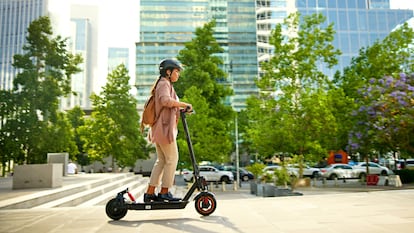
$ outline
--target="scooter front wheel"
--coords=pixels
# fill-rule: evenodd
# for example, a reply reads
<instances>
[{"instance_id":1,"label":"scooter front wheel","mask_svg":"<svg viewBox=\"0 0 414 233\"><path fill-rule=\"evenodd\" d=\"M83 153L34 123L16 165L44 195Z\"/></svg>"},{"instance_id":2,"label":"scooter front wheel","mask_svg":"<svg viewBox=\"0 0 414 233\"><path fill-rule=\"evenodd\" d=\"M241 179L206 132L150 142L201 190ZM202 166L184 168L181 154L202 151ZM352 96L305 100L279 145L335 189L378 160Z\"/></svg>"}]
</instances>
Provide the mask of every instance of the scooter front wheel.
<instances>
[{"instance_id":1,"label":"scooter front wheel","mask_svg":"<svg viewBox=\"0 0 414 233\"><path fill-rule=\"evenodd\" d=\"M106 205L106 213L108 217L114 220L118 220L122 218L126 215L128 210L126 205L123 202L116 198L112 198Z\"/></svg>"},{"instance_id":2,"label":"scooter front wheel","mask_svg":"<svg viewBox=\"0 0 414 233\"><path fill-rule=\"evenodd\" d=\"M196 197L195 200L195 207L198 213L204 216L207 216L211 214L215 211L217 204L215 197L210 193L202 193Z\"/></svg>"}]
</instances>

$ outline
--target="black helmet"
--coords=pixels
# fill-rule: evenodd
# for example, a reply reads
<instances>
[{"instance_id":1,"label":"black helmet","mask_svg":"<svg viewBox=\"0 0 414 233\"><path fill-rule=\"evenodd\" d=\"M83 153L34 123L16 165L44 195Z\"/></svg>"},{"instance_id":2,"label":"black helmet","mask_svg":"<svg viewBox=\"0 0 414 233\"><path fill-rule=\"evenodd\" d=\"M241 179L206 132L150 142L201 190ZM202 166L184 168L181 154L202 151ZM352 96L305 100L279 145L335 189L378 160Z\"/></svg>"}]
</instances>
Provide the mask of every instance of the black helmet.
<instances>
[{"instance_id":1,"label":"black helmet","mask_svg":"<svg viewBox=\"0 0 414 233\"><path fill-rule=\"evenodd\" d=\"M159 65L159 71L161 75L165 75L166 70L171 69L171 70L176 69L182 70L182 68L180 64L177 60L171 59L165 59L161 61Z\"/></svg>"}]
</instances>

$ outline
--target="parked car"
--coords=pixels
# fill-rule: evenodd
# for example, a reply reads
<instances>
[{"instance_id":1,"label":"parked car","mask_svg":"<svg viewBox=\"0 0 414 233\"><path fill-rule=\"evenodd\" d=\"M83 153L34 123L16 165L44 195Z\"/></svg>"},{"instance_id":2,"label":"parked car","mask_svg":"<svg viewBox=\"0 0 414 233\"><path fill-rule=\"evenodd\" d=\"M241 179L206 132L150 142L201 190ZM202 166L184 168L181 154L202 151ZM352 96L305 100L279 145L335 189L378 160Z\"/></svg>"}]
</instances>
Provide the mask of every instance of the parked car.
<instances>
[{"instance_id":1,"label":"parked car","mask_svg":"<svg viewBox=\"0 0 414 233\"><path fill-rule=\"evenodd\" d=\"M388 175L392 173L387 167L379 165L378 163L370 162L368 162L369 170L369 174L386 175ZM356 165L352 167L356 168L363 169L366 171L367 163L365 162L361 162Z\"/></svg>"},{"instance_id":2,"label":"parked car","mask_svg":"<svg viewBox=\"0 0 414 233\"><path fill-rule=\"evenodd\" d=\"M316 178L321 176L321 172L319 168L317 168L311 167L307 165L303 165L303 176L305 177ZM299 174L299 165L297 164L290 164L288 165L289 169L291 169L295 171L295 173Z\"/></svg>"},{"instance_id":3,"label":"parked car","mask_svg":"<svg viewBox=\"0 0 414 233\"><path fill-rule=\"evenodd\" d=\"M250 172L243 168L239 167L239 176L242 181L248 181L254 179L254 175ZM218 170L229 171L233 173L234 180L238 179L237 178L237 174L236 167L234 166L221 166L216 168L220 169Z\"/></svg>"},{"instance_id":4,"label":"parked car","mask_svg":"<svg viewBox=\"0 0 414 233\"><path fill-rule=\"evenodd\" d=\"M414 159L406 159L405 164L405 168L410 169L414 169Z\"/></svg>"},{"instance_id":5,"label":"parked car","mask_svg":"<svg viewBox=\"0 0 414 233\"><path fill-rule=\"evenodd\" d=\"M263 170L264 173L267 173L273 175L275 170L279 170L282 169L282 166L276 165L269 165L271 166L266 166ZM292 176L298 177L299 175L298 170L288 166L286 166L287 169L289 174Z\"/></svg>"},{"instance_id":6,"label":"parked car","mask_svg":"<svg viewBox=\"0 0 414 233\"><path fill-rule=\"evenodd\" d=\"M206 181L210 182L214 182L216 181L230 183L234 181L234 177L232 172L228 171L222 171L212 166L199 166L200 176L204 177ZM187 172L183 172L183 175L184 181L189 182L193 182L194 178L193 173L193 171L185 171Z\"/></svg>"},{"instance_id":7,"label":"parked car","mask_svg":"<svg viewBox=\"0 0 414 233\"><path fill-rule=\"evenodd\" d=\"M350 166L350 165L347 164L338 163L334 164L331 164L325 167L320 169L323 178L331 179L331 180L336 178L341 179L363 179L366 177L366 173L363 169Z\"/></svg>"}]
</instances>

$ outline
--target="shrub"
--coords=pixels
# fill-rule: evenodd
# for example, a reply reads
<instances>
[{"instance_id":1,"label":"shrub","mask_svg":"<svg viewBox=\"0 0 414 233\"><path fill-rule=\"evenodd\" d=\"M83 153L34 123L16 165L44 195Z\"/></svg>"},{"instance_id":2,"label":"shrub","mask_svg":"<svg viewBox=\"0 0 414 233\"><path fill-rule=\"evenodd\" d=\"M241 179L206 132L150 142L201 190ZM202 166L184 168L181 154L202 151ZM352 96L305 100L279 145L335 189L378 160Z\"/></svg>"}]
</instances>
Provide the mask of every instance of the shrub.
<instances>
[{"instance_id":1,"label":"shrub","mask_svg":"<svg viewBox=\"0 0 414 233\"><path fill-rule=\"evenodd\" d=\"M255 178L256 179L257 179L263 174L263 170L265 167L265 165L261 163L255 163L251 165L246 167L247 170L253 173L253 174Z\"/></svg>"},{"instance_id":2,"label":"shrub","mask_svg":"<svg viewBox=\"0 0 414 233\"><path fill-rule=\"evenodd\" d=\"M276 185L285 185L285 186L290 183L290 176L288 171L285 165L283 164L281 169L280 170L278 169L275 170L274 173L276 177Z\"/></svg>"},{"instance_id":3,"label":"shrub","mask_svg":"<svg viewBox=\"0 0 414 233\"><path fill-rule=\"evenodd\" d=\"M414 170L406 169L402 169L404 170L399 170L395 171L395 174L400 176L401 182L406 184L409 183L413 183L414 181Z\"/></svg>"},{"instance_id":4,"label":"shrub","mask_svg":"<svg viewBox=\"0 0 414 233\"><path fill-rule=\"evenodd\" d=\"M274 178L272 174L268 173L264 173L264 174L261 178L261 182L268 183L272 183L274 180Z\"/></svg>"}]
</instances>

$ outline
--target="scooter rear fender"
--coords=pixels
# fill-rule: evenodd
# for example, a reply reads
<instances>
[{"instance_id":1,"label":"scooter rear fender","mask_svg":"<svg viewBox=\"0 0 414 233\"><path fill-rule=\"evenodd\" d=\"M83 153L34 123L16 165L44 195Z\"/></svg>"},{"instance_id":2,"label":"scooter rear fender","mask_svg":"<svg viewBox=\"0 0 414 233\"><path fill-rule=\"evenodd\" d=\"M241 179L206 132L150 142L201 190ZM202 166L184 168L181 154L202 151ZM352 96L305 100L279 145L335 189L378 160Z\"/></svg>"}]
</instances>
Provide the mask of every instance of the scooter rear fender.
<instances>
[{"instance_id":1,"label":"scooter rear fender","mask_svg":"<svg viewBox=\"0 0 414 233\"><path fill-rule=\"evenodd\" d=\"M208 194L209 195L213 196L215 199L215 194L211 192L207 191L202 191L200 192L192 199L195 200L201 196L204 195Z\"/></svg>"}]
</instances>

